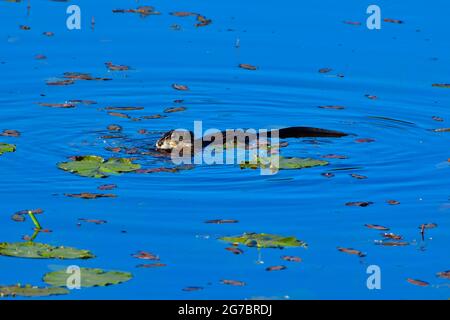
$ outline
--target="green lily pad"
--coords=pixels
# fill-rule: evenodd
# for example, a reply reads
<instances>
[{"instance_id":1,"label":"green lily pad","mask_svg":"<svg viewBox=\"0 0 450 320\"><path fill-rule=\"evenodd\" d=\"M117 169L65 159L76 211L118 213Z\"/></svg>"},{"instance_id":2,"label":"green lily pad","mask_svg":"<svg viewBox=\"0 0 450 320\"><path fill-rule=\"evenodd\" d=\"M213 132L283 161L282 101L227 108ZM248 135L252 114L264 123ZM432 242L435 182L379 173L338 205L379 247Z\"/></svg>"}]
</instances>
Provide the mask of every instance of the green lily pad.
<instances>
[{"instance_id":1,"label":"green lily pad","mask_svg":"<svg viewBox=\"0 0 450 320\"><path fill-rule=\"evenodd\" d=\"M244 233L243 235L227 237L222 237L218 239L224 241L231 243L239 243L245 245L249 247L268 248L273 248L296 247L302 247L307 248L307 244L303 241L299 240L294 237L285 237L277 235L261 233L262 234L250 233Z\"/></svg>"},{"instance_id":2,"label":"green lily pad","mask_svg":"<svg viewBox=\"0 0 450 320\"><path fill-rule=\"evenodd\" d=\"M111 158L107 160L101 157L89 155L91 156L76 156L73 161L58 163L58 168L84 177L103 178L107 177L112 174L117 174L136 171L142 167L138 164L134 164L130 159L122 158Z\"/></svg>"},{"instance_id":3,"label":"green lily pad","mask_svg":"<svg viewBox=\"0 0 450 320\"><path fill-rule=\"evenodd\" d=\"M12 144L2 143L0 143L0 155L7 152L15 152L16 150L16 146Z\"/></svg>"},{"instance_id":4,"label":"green lily pad","mask_svg":"<svg viewBox=\"0 0 450 320\"><path fill-rule=\"evenodd\" d=\"M119 284L131 280L133 277L131 273L118 271L105 271L101 269L85 268L80 268L81 283L81 287L100 287ZM65 272L67 270L59 270L61 271L56 271L45 274L43 280L48 284L57 287L63 287L67 285L67 280L71 275Z\"/></svg>"},{"instance_id":5,"label":"green lily pad","mask_svg":"<svg viewBox=\"0 0 450 320\"><path fill-rule=\"evenodd\" d=\"M63 288L47 287L39 287L28 285L20 286L22 285L14 285L12 286L0 286L0 297L6 297L10 296L13 297L17 296L26 297L45 297L55 295L64 295L69 293L69 291Z\"/></svg>"},{"instance_id":6,"label":"green lily pad","mask_svg":"<svg viewBox=\"0 0 450 320\"><path fill-rule=\"evenodd\" d=\"M305 158L285 157L279 156L279 162L278 169L284 169L282 170L293 169L298 169L309 168L319 166L325 166L329 164L329 162L323 160L319 160L310 158ZM277 168L276 163L273 157L267 158L258 158L255 163L248 162L244 162L240 164L240 169L255 169L259 168L268 169Z\"/></svg>"},{"instance_id":7,"label":"green lily pad","mask_svg":"<svg viewBox=\"0 0 450 320\"><path fill-rule=\"evenodd\" d=\"M74 248L61 246L57 247L42 243L28 242L8 243L0 243L0 255L12 257L43 259L87 259L95 257L90 251L86 250L82 250Z\"/></svg>"}]
</instances>

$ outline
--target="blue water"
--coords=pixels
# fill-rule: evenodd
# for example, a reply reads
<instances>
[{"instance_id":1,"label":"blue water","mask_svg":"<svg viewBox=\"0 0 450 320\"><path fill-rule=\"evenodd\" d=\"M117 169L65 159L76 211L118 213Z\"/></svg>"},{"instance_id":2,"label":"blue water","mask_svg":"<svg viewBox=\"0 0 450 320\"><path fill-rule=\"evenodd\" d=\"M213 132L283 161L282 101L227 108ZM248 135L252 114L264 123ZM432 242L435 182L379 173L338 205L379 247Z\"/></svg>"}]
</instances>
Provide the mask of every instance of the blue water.
<instances>
[{"instance_id":1,"label":"blue water","mask_svg":"<svg viewBox=\"0 0 450 320\"><path fill-rule=\"evenodd\" d=\"M383 23L380 31L365 28L366 8L372 1L198 1L85 1L31 1L31 9L27 13L27 2L0 2L0 129L16 129L22 133L21 137L0 137L0 142L15 143L18 151L0 156L0 242L19 242L23 235L32 233L31 220L20 224L11 220L11 214L22 209L43 208L46 212L38 218L53 233L39 235L38 242L89 249L98 257L81 261L32 260L0 256L0 284L28 283L43 286L42 275L59 266L76 265L133 272L134 280L117 286L77 290L57 299L247 299L257 297L303 299L449 299L449 281L437 278L436 273L450 269L450 192L449 133L436 133L429 129L450 127L450 89L432 87L432 83L450 83L450 43L448 39L448 1L377 1L384 18L401 19L403 24ZM203 121L204 128L265 128L303 125L339 130L357 135L340 139L292 140L282 155L315 158L328 154L345 154L349 159L330 159L330 167L283 171L274 176L261 176L258 171L240 170L238 165L197 166L192 170L177 173L125 174L103 180L84 178L59 170L55 165L73 155L95 154L108 158L116 155L104 147L120 145L152 146L160 134L174 128L192 129L194 119ZM243 248L245 254L233 255L217 237L256 231L297 237L309 243L309 248L264 249L259 265L257 249ZM177 99L184 99L185 112L167 114L167 118L136 122L107 115L104 106L144 106L144 111L125 111L133 117L160 113ZM380 231L364 228L367 223L387 226L411 244L403 247L376 246ZM64 72L87 72L113 81L78 81L72 86L46 86L46 80L61 77ZM65 197L64 193L99 192L96 188L103 183L118 184L116 199L83 200ZM141 249L158 255L166 267L151 269L135 268L145 262L131 256ZM66 29L66 8L70 3L81 6L82 30ZM112 9L135 8L140 5L152 5L163 14L143 18L136 14L112 14ZM377 264L382 270L382 290L368 290L366 267ZM98 104L67 109L45 108L36 103L61 103L73 99L96 100ZM213 24L196 29L193 17L182 18L169 15L172 11L195 11L213 20ZM122 125L126 140L101 139L109 123ZM168 160L147 155L138 160L145 168L171 166ZM108 61L133 67L129 72L110 72L103 64ZM336 247L355 248L367 254L364 259L337 251ZM221 225L204 224L208 219L237 219L240 223ZM427 231L423 242L417 226L433 222L439 227ZM77 224L79 218L108 220L107 225ZM366 208L344 206L348 201L371 201L375 204ZM285 262L279 258L284 254L300 256L303 263ZM222 285L222 278L247 282L244 287ZM409 278L430 282L429 287L419 287L405 281ZM191 90L184 92L172 90L172 83L187 84ZM237 68L239 62L259 66L257 72ZM265 267L283 264L287 270L267 272ZM319 109L323 105L343 105L345 110ZM183 292L188 285L205 287L201 291ZM373 138L374 143L355 143L356 138ZM369 177L363 181L350 177L351 172ZM362 22L362 26L345 25L344 20ZM402 202L398 206L387 205L389 198ZM333 68L329 74L318 73L319 68ZM325 172L334 172L333 179L320 176ZM53 38L42 35L43 31L55 32ZM151 134L139 135L138 129L147 129ZM46 60L35 60L37 54L48 56ZM31 30L21 30L18 25L29 25ZM444 122L433 121L432 116L442 117ZM95 16L95 29L91 28L91 16ZM378 100L368 99L365 94L376 95ZM181 30L173 30L171 24L181 25Z\"/></svg>"}]
</instances>

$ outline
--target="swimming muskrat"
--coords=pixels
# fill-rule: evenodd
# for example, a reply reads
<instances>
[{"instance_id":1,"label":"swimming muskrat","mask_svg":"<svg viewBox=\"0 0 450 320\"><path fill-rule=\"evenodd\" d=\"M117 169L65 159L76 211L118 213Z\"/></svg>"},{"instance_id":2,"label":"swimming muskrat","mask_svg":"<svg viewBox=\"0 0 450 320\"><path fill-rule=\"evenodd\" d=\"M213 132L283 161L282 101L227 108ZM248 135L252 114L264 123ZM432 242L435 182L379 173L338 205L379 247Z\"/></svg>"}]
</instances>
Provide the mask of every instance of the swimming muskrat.
<instances>
[{"instance_id":1,"label":"swimming muskrat","mask_svg":"<svg viewBox=\"0 0 450 320\"><path fill-rule=\"evenodd\" d=\"M168 152L176 148L178 149L185 148L190 148L192 152L196 152L193 147L203 148L202 149L215 142L214 134L213 134L194 140L194 134L192 131L182 130L171 130L164 134L156 143L156 149L162 151ZM349 135L342 132L331 130L308 127L289 127L287 128L278 129L278 139L295 138L318 137L330 137L337 138ZM258 132L252 136L246 135L244 140L246 145L250 144L251 142L260 138L260 134ZM226 144L227 131L217 132L223 139L222 143ZM271 131L267 130L267 139L271 139Z\"/></svg>"}]
</instances>

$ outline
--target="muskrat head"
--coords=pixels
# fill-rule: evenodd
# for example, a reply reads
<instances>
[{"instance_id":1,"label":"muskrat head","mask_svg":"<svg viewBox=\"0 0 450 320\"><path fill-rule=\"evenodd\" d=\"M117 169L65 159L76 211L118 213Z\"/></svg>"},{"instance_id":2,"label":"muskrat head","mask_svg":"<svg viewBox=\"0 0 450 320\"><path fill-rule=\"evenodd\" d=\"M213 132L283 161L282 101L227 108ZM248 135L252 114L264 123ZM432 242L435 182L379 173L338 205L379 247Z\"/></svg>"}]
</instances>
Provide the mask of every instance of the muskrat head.
<instances>
[{"instance_id":1,"label":"muskrat head","mask_svg":"<svg viewBox=\"0 0 450 320\"><path fill-rule=\"evenodd\" d=\"M193 134L191 131L183 130L171 130L163 135L156 143L156 149L162 150L169 151L176 148L180 150L184 148L192 148Z\"/></svg>"}]
</instances>

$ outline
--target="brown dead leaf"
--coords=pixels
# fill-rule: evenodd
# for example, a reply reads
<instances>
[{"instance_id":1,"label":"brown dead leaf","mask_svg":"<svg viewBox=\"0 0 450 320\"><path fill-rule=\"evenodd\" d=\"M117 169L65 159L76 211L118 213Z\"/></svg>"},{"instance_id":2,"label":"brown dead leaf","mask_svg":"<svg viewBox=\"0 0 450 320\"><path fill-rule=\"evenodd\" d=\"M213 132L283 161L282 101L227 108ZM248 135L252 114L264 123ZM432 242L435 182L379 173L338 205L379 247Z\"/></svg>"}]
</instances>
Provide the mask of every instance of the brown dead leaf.
<instances>
[{"instance_id":1,"label":"brown dead leaf","mask_svg":"<svg viewBox=\"0 0 450 320\"><path fill-rule=\"evenodd\" d=\"M234 247L228 247L224 249L228 251L229 251L236 255L239 255L244 253L245 252L241 249Z\"/></svg>"},{"instance_id":2,"label":"brown dead leaf","mask_svg":"<svg viewBox=\"0 0 450 320\"><path fill-rule=\"evenodd\" d=\"M360 257L364 257L367 255L362 252L358 250L352 248L348 248L338 247L337 249L338 251L353 255L356 255Z\"/></svg>"},{"instance_id":3,"label":"brown dead leaf","mask_svg":"<svg viewBox=\"0 0 450 320\"><path fill-rule=\"evenodd\" d=\"M332 105L325 105L323 106L318 106L318 108L325 109L340 110L346 109L345 108L344 106Z\"/></svg>"},{"instance_id":4,"label":"brown dead leaf","mask_svg":"<svg viewBox=\"0 0 450 320\"><path fill-rule=\"evenodd\" d=\"M239 64L239 66L238 64L239 68L253 71L258 70L258 67L254 66L250 64Z\"/></svg>"},{"instance_id":5,"label":"brown dead leaf","mask_svg":"<svg viewBox=\"0 0 450 320\"><path fill-rule=\"evenodd\" d=\"M383 231L387 231L391 229L388 228L380 225L370 224L365 224L365 228L366 227L370 229L378 230Z\"/></svg>"},{"instance_id":6,"label":"brown dead leaf","mask_svg":"<svg viewBox=\"0 0 450 320\"><path fill-rule=\"evenodd\" d=\"M266 268L265 270L270 272L273 271L279 271L287 269L287 267L282 265L279 265L275 266L271 266Z\"/></svg>"},{"instance_id":7,"label":"brown dead leaf","mask_svg":"<svg viewBox=\"0 0 450 320\"><path fill-rule=\"evenodd\" d=\"M124 113L114 112L108 112L108 115L121 118L129 119L130 117L130 116Z\"/></svg>"},{"instance_id":8,"label":"brown dead leaf","mask_svg":"<svg viewBox=\"0 0 450 320\"><path fill-rule=\"evenodd\" d=\"M375 142L375 139L369 138L359 138L361 139L356 139L355 142L358 143L370 143Z\"/></svg>"},{"instance_id":9,"label":"brown dead leaf","mask_svg":"<svg viewBox=\"0 0 450 320\"><path fill-rule=\"evenodd\" d=\"M65 196L74 198L89 199L108 198L115 198L118 196L114 194L106 194L88 193L80 193L78 194L64 194Z\"/></svg>"},{"instance_id":10,"label":"brown dead leaf","mask_svg":"<svg viewBox=\"0 0 450 320\"><path fill-rule=\"evenodd\" d=\"M187 110L187 108L183 107L174 107L172 108L167 108L163 111L166 113L170 113L181 112Z\"/></svg>"},{"instance_id":11,"label":"brown dead leaf","mask_svg":"<svg viewBox=\"0 0 450 320\"><path fill-rule=\"evenodd\" d=\"M436 276L443 279L447 279L450 280L450 270L447 271L439 272L435 275L438 275Z\"/></svg>"},{"instance_id":12,"label":"brown dead leaf","mask_svg":"<svg viewBox=\"0 0 450 320\"><path fill-rule=\"evenodd\" d=\"M107 68L111 71L125 71L130 70L130 67L125 65L116 65L111 62L106 62L105 64Z\"/></svg>"},{"instance_id":13,"label":"brown dead leaf","mask_svg":"<svg viewBox=\"0 0 450 320\"><path fill-rule=\"evenodd\" d=\"M299 257L295 256L282 256L281 259L282 259L289 262L300 262L303 260Z\"/></svg>"},{"instance_id":14,"label":"brown dead leaf","mask_svg":"<svg viewBox=\"0 0 450 320\"><path fill-rule=\"evenodd\" d=\"M92 219L80 218L77 220L82 221L87 223L98 224L96 225L106 224L107 222L106 220Z\"/></svg>"},{"instance_id":15,"label":"brown dead leaf","mask_svg":"<svg viewBox=\"0 0 450 320\"><path fill-rule=\"evenodd\" d=\"M154 263L150 264L140 264L135 267L139 268L155 268L166 267L167 265L163 263Z\"/></svg>"},{"instance_id":16,"label":"brown dead leaf","mask_svg":"<svg viewBox=\"0 0 450 320\"><path fill-rule=\"evenodd\" d=\"M368 179L368 177L363 175L355 174L354 173L349 175L352 176L350 177L361 180Z\"/></svg>"},{"instance_id":17,"label":"brown dead leaf","mask_svg":"<svg viewBox=\"0 0 450 320\"><path fill-rule=\"evenodd\" d=\"M397 24L401 24L405 23L401 20L389 18L386 18L382 20L385 22Z\"/></svg>"},{"instance_id":18,"label":"brown dead leaf","mask_svg":"<svg viewBox=\"0 0 450 320\"><path fill-rule=\"evenodd\" d=\"M348 202L344 205L349 206L353 206L366 207L373 204L373 202L367 201L359 201L357 202Z\"/></svg>"},{"instance_id":19,"label":"brown dead leaf","mask_svg":"<svg viewBox=\"0 0 450 320\"><path fill-rule=\"evenodd\" d=\"M131 255L135 258L141 259L144 260L154 260L159 261L160 259L159 257L151 253L144 251L139 251L139 252L133 255Z\"/></svg>"},{"instance_id":20,"label":"brown dead leaf","mask_svg":"<svg viewBox=\"0 0 450 320\"><path fill-rule=\"evenodd\" d=\"M19 131L10 129L6 129L2 132L0 132L0 136L11 137L18 137L22 134Z\"/></svg>"},{"instance_id":21,"label":"brown dead leaf","mask_svg":"<svg viewBox=\"0 0 450 320\"><path fill-rule=\"evenodd\" d=\"M209 220L205 221L205 223L210 224L231 224L240 222L238 220L228 219L217 219L215 220Z\"/></svg>"},{"instance_id":22,"label":"brown dead leaf","mask_svg":"<svg viewBox=\"0 0 450 320\"><path fill-rule=\"evenodd\" d=\"M424 281L410 278L409 278L405 280L408 280L406 281L412 284L417 286L421 286L424 287L429 286L429 283Z\"/></svg>"},{"instance_id":23,"label":"brown dead leaf","mask_svg":"<svg viewBox=\"0 0 450 320\"><path fill-rule=\"evenodd\" d=\"M51 81L47 81L47 83L46 84L50 86L65 86L74 84L76 82L73 80L53 80Z\"/></svg>"},{"instance_id":24,"label":"brown dead leaf","mask_svg":"<svg viewBox=\"0 0 450 320\"><path fill-rule=\"evenodd\" d=\"M38 103L39 105L44 107L59 108L74 108L75 106L74 104L68 103Z\"/></svg>"},{"instance_id":25,"label":"brown dead leaf","mask_svg":"<svg viewBox=\"0 0 450 320\"><path fill-rule=\"evenodd\" d=\"M106 184L99 186L97 189L104 191L105 190L112 190L117 188L117 185L115 184Z\"/></svg>"},{"instance_id":26,"label":"brown dead leaf","mask_svg":"<svg viewBox=\"0 0 450 320\"><path fill-rule=\"evenodd\" d=\"M189 89L189 87L185 85L179 84L172 84L172 88L179 91L188 91Z\"/></svg>"},{"instance_id":27,"label":"brown dead leaf","mask_svg":"<svg viewBox=\"0 0 450 320\"><path fill-rule=\"evenodd\" d=\"M235 280L221 280L221 283L226 285L239 286L245 286L246 284L246 283L241 281Z\"/></svg>"}]
</instances>

